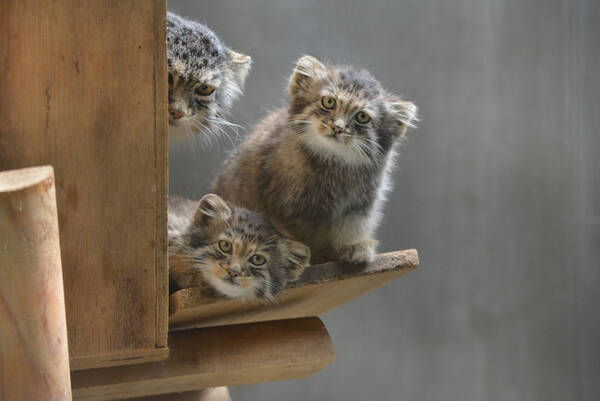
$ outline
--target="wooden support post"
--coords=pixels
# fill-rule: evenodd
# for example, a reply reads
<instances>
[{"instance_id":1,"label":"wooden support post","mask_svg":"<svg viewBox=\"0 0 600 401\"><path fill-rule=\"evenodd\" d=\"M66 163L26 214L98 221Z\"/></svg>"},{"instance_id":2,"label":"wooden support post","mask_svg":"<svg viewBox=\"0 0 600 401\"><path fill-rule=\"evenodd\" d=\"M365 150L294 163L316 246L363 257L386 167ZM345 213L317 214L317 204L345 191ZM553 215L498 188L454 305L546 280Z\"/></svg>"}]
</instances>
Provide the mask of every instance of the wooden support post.
<instances>
[{"instance_id":1,"label":"wooden support post","mask_svg":"<svg viewBox=\"0 0 600 401\"><path fill-rule=\"evenodd\" d=\"M232 401L227 387L215 387L201 390L182 393L167 394L137 398L128 399L127 401Z\"/></svg>"},{"instance_id":2,"label":"wooden support post","mask_svg":"<svg viewBox=\"0 0 600 401\"><path fill-rule=\"evenodd\" d=\"M71 394L65 310L53 168L46 166L0 172L0 400L20 401L37 400L63 401L72 399Z\"/></svg>"}]
</instances>

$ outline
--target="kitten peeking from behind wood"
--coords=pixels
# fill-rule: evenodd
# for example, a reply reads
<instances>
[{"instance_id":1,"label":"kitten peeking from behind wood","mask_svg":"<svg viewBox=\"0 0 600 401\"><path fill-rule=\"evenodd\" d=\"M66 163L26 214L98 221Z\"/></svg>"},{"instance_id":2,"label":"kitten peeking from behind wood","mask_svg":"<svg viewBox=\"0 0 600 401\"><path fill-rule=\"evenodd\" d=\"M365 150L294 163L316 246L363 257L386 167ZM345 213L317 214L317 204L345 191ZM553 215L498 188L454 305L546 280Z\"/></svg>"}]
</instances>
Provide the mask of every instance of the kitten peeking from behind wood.
<instances>
[{"instance_id":1,"label":"kitten peeking from behind wood","mask_svg":"<svg viewBox=\"0 0 600 401\"><path fill-rule=\"evenodd\" d=\"M203 24L188 20L169 12L167 16L167 43L169 114L170 134L181 136L198 133L211 136L217 131L222 130L222 126L236 126L224 118L233 102L242 92L243 86L251 66L251 57L234 51L226 47L212 31Z\"/></svg>"},{"instance_id":2,"label":"kitten peeking from behind wood","mask_svg":"<svg viewBox=\"0 0 600 401\"><path fill-rule=\"evenodd\" d=\"M170 197L168 212L170 283L171 291L206 284L218 294L229 298L254 299L272 301L277 293L284 288L288 282L297 279L309 263L310 251L304 244L283 238L265 219L253 212L232 206L216 195L208 193L199 202L177 197Z\"/></svg>"},{"instance_id":3,"label":"kitten peeking from behind wood","mask_svg":"<svg viewBox=\"0 0 600 401\"><path fill-rule=\"evenodd\" d=\"M327 65L312 56L304 56L298 62L289 82L290 104L265 118L227 160L214 183L214 191L228 201L262 214L279 230L284 230L310 247L314 264L334 259L354 263L370 262L374 258L376 243L374 232L381 218L381 209L386 193L390 188L389 178L397 145L408 127L412 127L418 110L414 104L388 93L367 71L356 67Z\"/></svg>"}]
</instances>

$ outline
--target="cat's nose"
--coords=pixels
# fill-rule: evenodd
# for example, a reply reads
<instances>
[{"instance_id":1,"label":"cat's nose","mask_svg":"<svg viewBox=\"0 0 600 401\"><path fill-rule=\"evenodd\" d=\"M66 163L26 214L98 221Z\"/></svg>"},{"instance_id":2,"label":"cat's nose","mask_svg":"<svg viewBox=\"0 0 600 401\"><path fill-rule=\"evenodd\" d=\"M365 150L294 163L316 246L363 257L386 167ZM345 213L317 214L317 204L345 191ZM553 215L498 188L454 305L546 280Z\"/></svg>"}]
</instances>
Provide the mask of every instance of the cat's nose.
<instances>
[{"instance_id":1,"label":"cat's nose","mask_svg":"<svg viewBox=\"0 0 600 401\"><path fill-rule=\"evenodd\" d=\"M343 133L345 129L345 125L342 121L338 120L339 121L335 121L332 125L332 129L334 133L335 134L339 134Z\"/></svg>"},{"instance_id":2,"label":"cat's nose","mask_svg":"<svg viewBox=\"0 0 600 401\"><path fill-rule=\"evenodd\" d=\"M172 118L177 119L179 119L184 116L184 112L183 112L180 110L173 108L169 108L169 112Z\"/></svg>"},{"instance_id":3,"label":"cat's nose","mask_svg":"<svg viewBox=\"0 0 600 401\"><path fill-rule=\"evenodd\" d=\"M231 278L232 277L236 277L240 276L241 272L241 268L239 264L238 263L234 263L227 266L227 271Z\"/></svg>"}]
</instances>

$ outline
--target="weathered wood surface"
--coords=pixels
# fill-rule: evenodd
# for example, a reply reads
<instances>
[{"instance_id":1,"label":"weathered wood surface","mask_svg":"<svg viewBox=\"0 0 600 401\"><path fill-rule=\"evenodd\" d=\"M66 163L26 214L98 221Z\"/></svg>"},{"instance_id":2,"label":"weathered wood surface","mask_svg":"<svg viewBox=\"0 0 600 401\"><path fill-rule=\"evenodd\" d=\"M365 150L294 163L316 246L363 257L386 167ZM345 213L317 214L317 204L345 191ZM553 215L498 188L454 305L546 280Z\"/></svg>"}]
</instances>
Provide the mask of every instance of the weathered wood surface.
<instances>
[{"instance_id":1,"label":"weathered wood surface","mask_svg":"<svg viewBox=\"0 0 600 401\"><path fill-rule=\"evenodd\" d=\"M364 266L354 266L337 263L329 263L307 267L301 278L279 294L277 302L270 304L237 300L208 298L204 297L200 288L190 288L178 291L170 296L170 324L172 329L218 326L258 321L264 321L312 316L317 316L388 282L418 267L418 254L415 249L380 254L372 264Z\"/></svg>"},{"instance_id":2,"label":"weathered wood surface","mask_svg":"<svg viewBox=\"0 0 600 401\"><path fill-rule=\"evenodd\" d=\"M49 400L62 401L71 400L71 393L66 323L59 236L53 168L45 166L0 172L0 400L22 401L33 400Z\"/></svg>"},{"instance_id":3,"label":"weathered wood surface","mask_svg":"<svg viewBox=\"0 0 600 401\"><path fill-rule=\"evenodd\" d=\"M128 401L232 401L227 387L216 387L201 390L182 393L176 393L128 399Z\"/></svg>"},{"instance_id":4,"label":"weathered wood surface","mask_svg":"<svg viewBox=\"0 0 600 401\"><path fill-rule=\"evenodd\" d=\"M169 334L170 357L165 361L127 366L72 372L73 395L76 401L98 401L129 398L189 391L218 386L240 385L304 377L314 373L331 363L334 359L334 352L328 332L319 318L307 318L181 331Z\"/></svg>"},{"instance_id":5,"label":"weathered wood surface","mask_svg":"<svg viewBox=\"0 0 600 401\"><path fill-rule=\"evenodd\" d=\"M166 229L167 87L164 0L80 1L7 0L0 2L0 66L0 170L45 164L52 164L55 170L69 341L72 369L77 369L161 359L167 356L168 284L166 258Z\"/></svg>"}]
</instances>

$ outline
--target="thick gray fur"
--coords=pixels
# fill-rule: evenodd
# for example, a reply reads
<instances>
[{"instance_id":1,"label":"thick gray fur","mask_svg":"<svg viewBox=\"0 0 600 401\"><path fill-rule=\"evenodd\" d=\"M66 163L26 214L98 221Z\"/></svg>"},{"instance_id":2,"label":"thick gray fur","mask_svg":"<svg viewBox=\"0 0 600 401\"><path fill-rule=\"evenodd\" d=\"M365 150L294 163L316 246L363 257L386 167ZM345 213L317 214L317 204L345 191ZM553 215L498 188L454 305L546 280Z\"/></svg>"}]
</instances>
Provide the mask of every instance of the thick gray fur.
<instances>
[{"instance_id":1,"label":"thick gray fur","mask_svg":"<svg viewBox=\"0 0 600 401\"><path fill-rule=\"evenodd\" d=\"M251 58L226 47L213 31L203 24L185 19L171 12L167 14L167 55L169 78L169 124L173 127L181 127L185 134L200 133L207 135L215 135L223 126L232 125L225 118L234 100L242 94L244 83L251 66ZM214 92L207 96L200 96L196 91L199 85L204 84L214 88ZM183 117L173 118L173 111L181 113Z\"/></svg>"}]
</instances>

